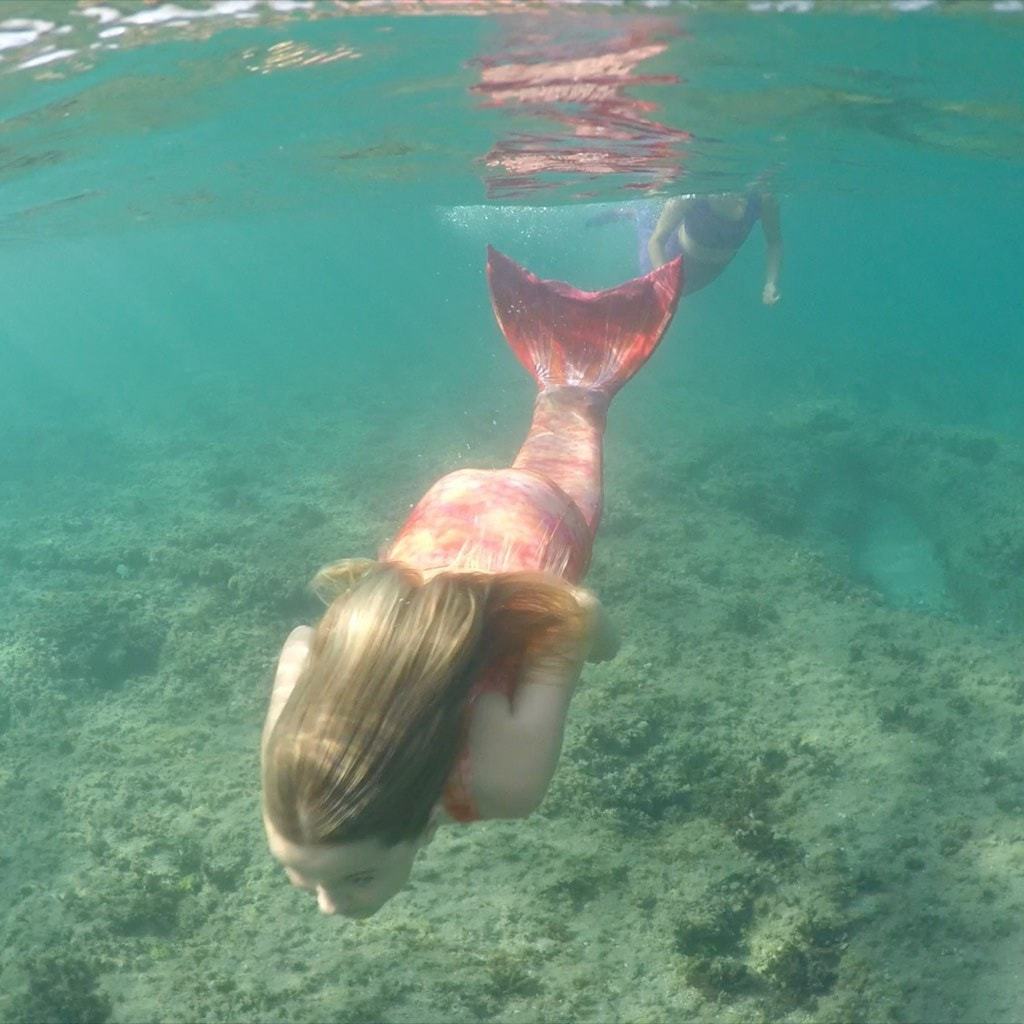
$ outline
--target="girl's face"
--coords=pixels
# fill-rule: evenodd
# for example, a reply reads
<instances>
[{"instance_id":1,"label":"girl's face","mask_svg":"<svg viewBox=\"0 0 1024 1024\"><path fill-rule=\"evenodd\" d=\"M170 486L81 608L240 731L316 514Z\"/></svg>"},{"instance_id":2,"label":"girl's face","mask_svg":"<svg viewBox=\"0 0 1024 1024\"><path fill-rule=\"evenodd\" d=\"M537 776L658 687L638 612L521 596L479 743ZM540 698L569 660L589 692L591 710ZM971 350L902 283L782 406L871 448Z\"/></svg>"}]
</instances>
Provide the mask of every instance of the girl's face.
<instances>
[{"instance_id":1,"label":"girl's face","mask_svg":"<svg viewBox=\"0 0 1024 1024\"><path fill-rule=\"evenodd\" d=\"M320 910L326 914L338 914L351 918L368 918L402 889L408 880L416 853L433 837L433 826L429 827L423 838L415 841L403 841L389 847L376 838L322 846L301 846L290 842L280 835L266 818L264 822L271 852L282 865L292 884L315 893Z\"/></svg>"}]
</instances>

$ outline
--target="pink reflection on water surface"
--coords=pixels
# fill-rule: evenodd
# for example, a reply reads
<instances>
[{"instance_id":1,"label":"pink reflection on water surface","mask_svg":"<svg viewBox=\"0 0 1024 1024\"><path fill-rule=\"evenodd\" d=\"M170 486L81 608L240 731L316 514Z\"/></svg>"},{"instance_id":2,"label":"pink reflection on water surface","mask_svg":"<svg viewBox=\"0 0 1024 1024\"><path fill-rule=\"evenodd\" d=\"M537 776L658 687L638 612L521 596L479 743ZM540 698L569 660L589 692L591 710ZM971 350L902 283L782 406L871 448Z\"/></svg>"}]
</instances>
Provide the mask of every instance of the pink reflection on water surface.
<instances>
[{"instance_id":1,"label":"pink reflection on water surface","mask_svg":"<svg viewBox=\"0 0 1024 1024\"><path fill-rule=\"evenodd\" d=\"M688 132L666 125L655 117L661 104L629 95L630 86L674 87L682 82L675 73L638 73L639 66L668 52L671 40L682 35L675 23L651 18L624 21L619 17L587 21L585 35L572 39L580 22L555 20L539 29L509 37L499 53L478 58L471 63L480 68L479 80L470 88L485 109L499 108L516 117L546 122L546 128L510 131L490 148L482 161L488 169L487 186L490 197L511 197L555 186L556 182L540 175L576 175L591 179L613 174L627 177L622 187L640 191L655 191L678 177L683 156L681 146L692 138Z\"/></svg>"}]
</instances>

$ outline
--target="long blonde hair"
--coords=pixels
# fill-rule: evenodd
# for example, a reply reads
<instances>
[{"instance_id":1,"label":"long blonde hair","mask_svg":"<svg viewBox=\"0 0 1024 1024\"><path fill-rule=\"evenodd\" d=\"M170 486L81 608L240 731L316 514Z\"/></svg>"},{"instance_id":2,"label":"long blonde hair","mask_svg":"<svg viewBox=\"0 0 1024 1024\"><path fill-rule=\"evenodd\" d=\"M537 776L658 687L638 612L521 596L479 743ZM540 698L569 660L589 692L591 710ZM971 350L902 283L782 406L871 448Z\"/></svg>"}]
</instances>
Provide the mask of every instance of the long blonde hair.
<instances>
[{"instance_id":1,"label":"long blonde hair","mask_svg":"<svg viewBox=\"0 0 1024 1024\"><path fill-rule=\"evenodd\" d=\"M517 661L537 649L570 656L586 628L584 614L569 588L550 576L528 573L486 574L444 572L425 580L418 571L399 563L346 560L320 570L312 585L329 606L315 630L306 664L268 738L263 761L263 810L279 833L292 842L309 846L376 837L389 845L421 834L452 770L464 738L464 712L470 687L482 672Z\"/></svg>"}]
</instances>

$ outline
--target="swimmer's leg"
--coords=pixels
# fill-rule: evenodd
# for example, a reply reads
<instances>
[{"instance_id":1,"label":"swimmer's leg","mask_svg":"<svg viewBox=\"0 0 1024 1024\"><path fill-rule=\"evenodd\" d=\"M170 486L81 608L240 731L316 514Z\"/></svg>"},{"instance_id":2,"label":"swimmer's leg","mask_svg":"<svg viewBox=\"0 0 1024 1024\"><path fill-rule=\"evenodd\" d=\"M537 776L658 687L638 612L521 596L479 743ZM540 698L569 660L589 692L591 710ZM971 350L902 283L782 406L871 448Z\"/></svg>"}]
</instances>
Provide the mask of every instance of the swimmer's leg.
<instances>
[{"instance_id":1,"label":"swimmer's leg","mask_svg":"<svg viewBox=\"0 0 1024 1024\"><path fill-rule=\"evenodd\" d=\"M539 473L557 483L578 505L592 532L596 532L602 508L602 441L607 409L612 397L638 370L654 350L673 315L682 287L682 261L678 258L647 275L603 292L585 292L560 282L541 280L489 247L487 267L496 317L513 351L540 386L530 431L513 465Z\"/></svg>"}]
</instances>

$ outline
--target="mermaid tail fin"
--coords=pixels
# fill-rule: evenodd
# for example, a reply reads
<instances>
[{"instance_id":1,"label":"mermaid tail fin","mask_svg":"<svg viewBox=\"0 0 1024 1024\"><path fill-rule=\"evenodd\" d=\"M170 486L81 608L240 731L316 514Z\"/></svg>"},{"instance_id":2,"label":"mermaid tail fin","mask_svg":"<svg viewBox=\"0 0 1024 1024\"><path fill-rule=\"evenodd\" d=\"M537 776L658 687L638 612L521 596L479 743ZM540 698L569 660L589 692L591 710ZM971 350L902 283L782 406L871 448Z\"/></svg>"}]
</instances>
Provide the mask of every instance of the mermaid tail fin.
<instances>
[{"instance_id":1,"label":"mermaid tail fin","mask_svg":"<svg viewBox=\"0 0 1024 1024\"><path fill-rule=\"evenodd\" d=\"M597 390L610 397L628 381L651 355L675 312L683 282L681 256L644 276L605 291L585 292L562 282L542 280L489 246L487 268L495 316L512 350L543 390L567 385Z\"/></svg>"}]
</instances>

